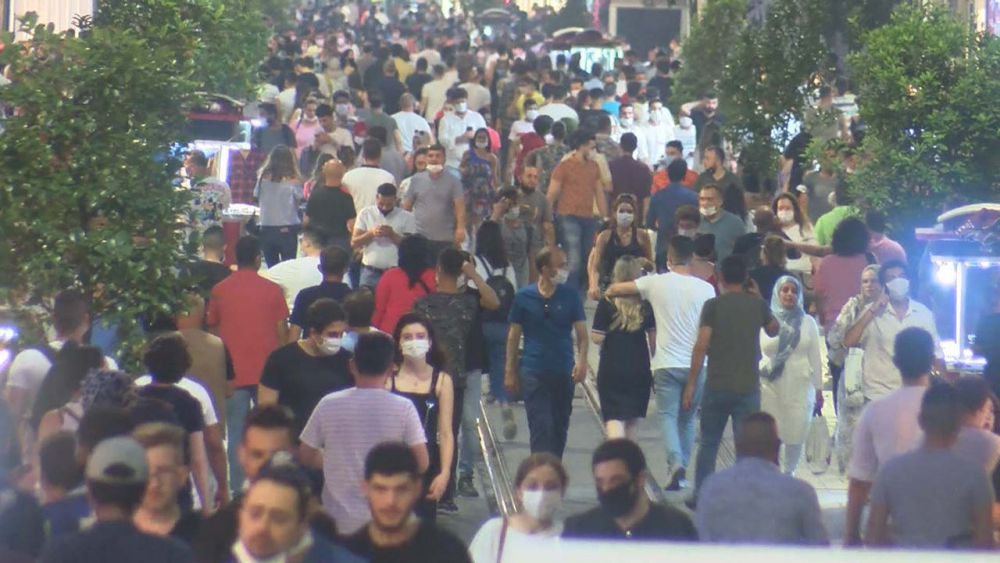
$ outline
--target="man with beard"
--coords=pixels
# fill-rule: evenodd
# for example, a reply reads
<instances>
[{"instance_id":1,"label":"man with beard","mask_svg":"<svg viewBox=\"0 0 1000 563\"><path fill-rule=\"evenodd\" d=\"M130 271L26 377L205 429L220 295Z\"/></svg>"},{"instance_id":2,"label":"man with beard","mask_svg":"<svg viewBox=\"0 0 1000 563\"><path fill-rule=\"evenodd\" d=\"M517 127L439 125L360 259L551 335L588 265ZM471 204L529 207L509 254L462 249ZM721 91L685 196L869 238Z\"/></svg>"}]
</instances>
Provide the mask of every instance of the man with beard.
<instances>
[{"instance_id":1,"label":"man with beard","mask_svg":"<svg viewBox=\"0 0 1000 563\"><path fill-rule=\"evenodd\" d=\"M373 563L411 561L415 562L432 561L439 563L472 563L467 551L460 539L428 522L422 521L413 515L414 507L422 495L422 480L416 457L407 445L400 443L383 443L372 449L367 456L365 463L365 480L362 487L369 504L372 517L370 522L346 540L346 547Z\"/></svg>"},{"instance_id":2,"label":"man with beard","mask_svg":"<svg viewBox=\"0 0 1000 563\"><path fill-rule=\"evenodd\" d=\"M521 194L517 202L521 212L521 218L528 227L528 261L530 272L530 282L536 282L538 275L534 263L534 258L544 246L555 246L555 233L553 212L544 194L538 192L539 168L532 166L526 166L521 175L520 190Z\"/></svg>"},{"instance_id":3,"label":"man with beard","mask_svg":"<svg viewBox=\"0 0 1000 563\"><path fill-rule=\"evenodd\" d=\"M398 245L404 236L417 232L416 220L411 212L396 206L397 200L397 187L390 183L384 183L376 189L376 205L359 210L351 241L353 250L363 249L362 258L363 267L360 279L361 284L374 290L385 271L398 265Z\"/></svg>"}]
</instances>

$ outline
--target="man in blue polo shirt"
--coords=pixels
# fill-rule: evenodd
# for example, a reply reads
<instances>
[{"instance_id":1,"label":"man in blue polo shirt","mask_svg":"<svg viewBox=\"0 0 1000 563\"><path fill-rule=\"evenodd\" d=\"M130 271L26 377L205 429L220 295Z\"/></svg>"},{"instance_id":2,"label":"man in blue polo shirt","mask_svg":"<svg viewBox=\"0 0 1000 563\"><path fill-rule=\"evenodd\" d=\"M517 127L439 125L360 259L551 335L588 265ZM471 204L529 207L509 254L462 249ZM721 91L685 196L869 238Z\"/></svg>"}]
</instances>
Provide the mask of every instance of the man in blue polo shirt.
<instances>
[{"instance_id":1,"label":"man in blue polo shirt","mask_svg":"<svg viewBox=\"0 0 1000 563\"><path fill-rule=\"evenodd\" d=\"M521 395L524 401L529 425L531 453L548 452L561 458L566 444L575 384L583 381L586 373L588 345L586 319L582 302L576 290L565 284L569 274L565 254L557 247L546 247L539 252L536 259L539 281L518 291L511 306L504 385L510 396ZM577 351L574 359L573 332L576 336ZM518 349L523 334L523 353Z\"/></svg>"}]
</instances>

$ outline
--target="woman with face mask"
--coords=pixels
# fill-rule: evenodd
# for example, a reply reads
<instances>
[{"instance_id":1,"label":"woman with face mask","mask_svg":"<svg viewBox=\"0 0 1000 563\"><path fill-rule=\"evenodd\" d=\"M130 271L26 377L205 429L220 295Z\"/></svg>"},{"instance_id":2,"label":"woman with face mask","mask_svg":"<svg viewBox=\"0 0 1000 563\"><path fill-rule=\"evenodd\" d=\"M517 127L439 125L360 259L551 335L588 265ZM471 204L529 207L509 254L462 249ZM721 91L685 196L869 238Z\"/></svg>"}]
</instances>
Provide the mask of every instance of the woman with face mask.
<instances>
[{"instance_id":1,"label":"woman with face mask","mask_svg":"<svg viewBox=\"0 0 1000 563\"><path fill-rule=\"evenodd\" d=\"M771 310L780 323L779 336L771 337L761 330L760 341L762 356L759 364L761 379L761 410L774 416L783 448L783 472L793 476L801 458L813 413L822 409L822 369L820 359L820 339L817 322L805 312L803 306L803 286L794 276L782 276L775 285L770 298Z\"/></svg>"},{"instance_id":2,"label":"woman with face mask","mask_svg":"<svg viewBox=\"0 0 1000 563\"><path fill-rule=\"evenodd\" d=\"M615 200L612 207L614 211L608 228L599 234L588 261L589 288L588 295L591 299L599 299L603 291L609 284L613 268L622 256L632 256L646 259L650 268L652 264L652 246L648 233L640 228L641 218L637 215L639 207L637 200L633 194L621 194Z\"/></svg>"},{"instance_id":3,"label":"woman with face mask","mask_svg":"<svg viewBox=\"0 0 1000 563\"><path fill-rule=\"evenodd\" d=\"M492 152L492 142L487 128L480 128L474 134L469 144L469 148L463 156L460 165L460 170L466 208L466 224L470 245L474 240L474 236L482 222L492 213L492 200L496 187L500 185L498 160Z\"/></svg>"},{"instance_id":4,"label":"woman with face mask","mask_svg":"<svg viewBox=\"0 0 1000 563\"><path fill-rule=\"evenodd\" d=\"M330 298L322 298L312 303L306 314L305 335L300 339L279 348L270 354L265 364L257 394L257 404L278 404L289 408L294 414L294 435L298 436L318 403L326 394L352 387L354 382L348 366L352 354L342 348L342 339L347 327L346 313L340 304Z\"/></svg>"},{"instance_id":5,"label":"woman with face mask","mask_svg":"<svg viewBox=\"0 0 1000 563\"><path fill-rule=\"evenodd\" d=\"M779 223L780 227L792 242L797 243L816 244L812 223L806 214L802 212L797 199L791 193L781 193L772 204L772 210ZM786 266L789 271L800 273L807 277L804 280L807 286L811 286L811 276L815 265L818 265L818 259L803 255L794 259L789 259Z\"/></svg>"},{"instance_id":6,"label":"woman with face mask","mask_svg":"<svg viewBox=\"0 0 1000 563\"><path fill-rule=\"evenodd\" d=\"M561 505L568 483L568 476L560 460L550 453L536 453L531 455L520 464L513 483L520 510L508 518L500 517L489 520L479 530L471 542L469 551L474 563L490 563L524 561L532 559L535 547L543 542L556 541L562 532L563 524L554 518Z\"/></svg>"},{"instance_id":7,"label":"woman with face mask","mask_svg":"<svg viewBox=\"0 0 1000 563\"><path fill-rule=\"evenodd\" d=\"M426 520L435 521L438 503L448 486L455 448L455 438L452 427L452 420L454 408L454 389L452 379L443 369L445 362L444 352L438 347L433 328L425 318L416 313L407 313L400 318L393 335L398 347L396 355L397 371L386 382L386 389L411 401L415 407L425 430L430 465L425 474L425 498L417 504L416 514Z\"/></svg>"},{"instance_id":8,"label":"woman with face mask","mask_svg":"<svg viewBox=\"0 0 1000 563\"><path fill-rule=\"evenodd\" d=\"M302 151L307 147L312 145L317 133L322 128L316 113L319 103L316 98L311 97L305 101L301 107L294 110L290 123L292 129L295 133L297 147L296 152L297 157L301 157Z\"/></svg>"}]
</instances>

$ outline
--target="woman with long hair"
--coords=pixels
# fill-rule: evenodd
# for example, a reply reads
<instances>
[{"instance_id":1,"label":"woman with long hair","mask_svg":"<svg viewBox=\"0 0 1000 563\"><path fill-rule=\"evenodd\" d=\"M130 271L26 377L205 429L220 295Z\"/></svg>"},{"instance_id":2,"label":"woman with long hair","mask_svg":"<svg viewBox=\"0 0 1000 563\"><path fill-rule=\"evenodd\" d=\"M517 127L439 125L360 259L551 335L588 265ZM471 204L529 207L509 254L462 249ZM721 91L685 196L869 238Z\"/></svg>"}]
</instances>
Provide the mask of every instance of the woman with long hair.
<instances>
[{"instance_id":1,"label":"woman with long hair","mask_svg":"<svg viewBox=\"0 0 1000 563\"><path fill-rule=\"evenodd\" d=\"M760 254L761 266L750 270L749 277L756 283L762 298L769 299L776 284L779 279L790 274L786 267L787 261L785 241L780 236L774 235L768 235L763 240L760 247Z\"/></svg>"},{"instance_id":2,"label":"woman with long hair","mask_svg":"<svg viewBox=\"0 0 1000 563\"><path fill-rule=\"evenodd\" d=\"M500 184L499 179L499 166L497 158L492 152L492 144L488 130L480 127L475 133L469 144L469 148L463 156L460 165L460 170L466 208L466 223L471 241L483 220L490 216L492 199L495 191Z\"/></svg>"},{"instance_id":3,"label":"woman with long hair","mask_svg":"<svg viewBox=\"0 0 1000 563\"><path fill-rule=\"evenodd\" d=\"M511 401L503 385L506 360L506 343L509 324L506 315L502 314L484 315L482 326L486 350L491 399L499 402L504 423L503 432L506 439L513 439L518 431L512 408L508 405ZM484 221L477 234L474 259L477 271L484 280L488 280L493 276L503 276L511 284L510 289L515 290L518 286L515 272L507 257L500 225L493 221Z\"/></svg>"},{"instance_id":4,"label":"woman with long hair","mask_svg":"<svg viewBox=\"0 0 1000 563\"><path fill-rule=\"evenodd\" d=\"M513 482L515 498L521 509L509 517L496 517L483 524L471 542L469 550L473 563L496 563L531 560L536 553L535 548L542 539L555 542L562 532L563 523L555 517L562 503L569 481L567 472L558 457L546 452L531 454L519 466Z\"/></svg>"},{"instance_id":5,"label":"woman with long hair","mask_svg":"<svg viewBox=\"0 0 1000 563\"><path fill-rule=\"evenodd\" d=\"M297 148L296 149L296 156L301 157L303 150L307 147L311 147L315 139L316 135L322 128L316 113L320 101L314 97L310 97L294 110L289 124L295 134Z\"/></svg>"},{"instance_id":6,"label":"woman with long hair","mask_svg":"<svg viewBox=\"0 0 1000 563\"><path fill-rule=\"evenodd\" d=\"M812 224L809 218L802 210L796 197L789 193L781 193L772 204L772 210L782 230L793 243L800 243L815 244L815 237ZM804 254L796 259L789 259L786 265L787 269L793 272L797 272L810 277L813 271L814 259Z\"/></svg>"},{"instance_id":7,"label":"woman with long hair","mask_svg":"<svg viewBox=\"0 0 1000 563\"><path fill-rule=\"evenodd\" d=\"M307 201L309 196L317 187L325 187L325 176L323 172L323 168L328 161L337 160L334 155L327 153L321 153L317 159L309 179L304 182L304 197Z\"/></svg>"},{"instance_id":8,"label":"woman with long hair","mask_svg":"<svg viewBox=\"0 0 1000 563\"><path fill-rule=\"evenodd\" d=\"M312 72L307 72L296 76L294 105L292 112L290 112L288 125L293 126L297 119L295 118L300 117L309 100L314 98L320 94L320 84L317 75ZM299 146L303 146L300 142ZM309 144L312 144L310 139Z\"/></svg>"},{"instance_id":9,"label":"woman with long hair","mask_svg":"<svg viewBox=\"0 0 1000 563\"><path fill-rule=\"evenodd\" d=\"M649 403L652 381L650 362L650 351L655 347L655 322L650 305L637 296L622 296L602 299L598 304L594 318L591 336L592 341L601 348L597 379L601 408L609 439L624 437L634 441L637 436L639 419L645 417ZM622 256L615 264L611 283L631 282L642 276L644 270L635 256Z\"/></svg>"},{"instance_id":10,"label":"woman with long hair","mask_svg":"<svg viewBox=\"0 0 1000 563\"><path fill-rule=\"evenodd\" d=\"M428 147L421 147L415 151L412 157L412 166L410 175L401 182L398 191L398 198L401 202L404 199L413 176L420 172L426 170L428 162L427 156L428 152Z\"/></svg>"},{"instance_id":11,"label":"woman with long hair","mask_svg":"<svg viewBox=\"0 0 1000 563\"><path fill-rule=\"evenodd\" d=\"M622 256L632 256L646 259L651 266L653 257L651 241L646 230L641 228L641 217L636 216L640 209L639 203L633 194L623 193L615 199L611 208L613 212L609 227L597 236L591 255L588 260L589 286L588 296L592 299L598 300L603 290L608 286L614 267Z\"/></svg>"},{"instance_id":12,"label":"woman with long hair","mask_svg":"<svg viewBox=\"0 0 1000 563\"><path fill-rule=\"evenodd\" d=\"M298 168L294 150L284 145L279 145L273 149L262 167L254 193L259 206L261 242L267 266L271 267L282 261L295 258L301 222L299 215L299 207L303 199L303 183Z\"/></svg>"},{"instance_id":13,"label":"woman with long hair","mask_svg":"<svg viewBox=\"0 0 1000 563\"><path fill-rule=\"evenodd\" d=\"M446 359L443 350L439 347L431 324L419 314L410 312L401 316L392 335L397 343L396 360L397 371L386 381L386 388L392 392L408 399L414 404L425 430L430 464L425 474L425 498L417 506L416 512L420 517L434 522L437 512L437 504L447 489L455 450L455 438L452 427L453 416L455 405L454 388L451 376L443 370Z\"/></svg>"},{"instance_id":14,"label":"woman with long hair","mask_svg":"<svg viewBox=\"0 0 1000 563\"><path fill-rule=\"evenodd\" d=\"M774 416L784 451L783 469L786 474L793 475L802 456L803 448L814 411L822 409L822 370L820 356L820 337L817 324L813 318L805 313L803 306L803 286L797 278L787 275L778 279L770 296L771 311L781 324L779 334L773 338L761 330L760 343L762 354L760 362L761 388L761 410Z\"/></svg>"},{"instance_id":15,"label":"woman with long hair","mask_svg":"<svg viewBox=\"0 0 1000 563\"><path fill-rule=\"evenodd\" d=\"M399 245L398 252L398 266L387 270L382 276L375 290L375 312L372 319L372 324L381 331L389 333L394 330L400 317L410 309L417 298L434 292L436 288L436 274L429 257L427 239L420 234L404 236Z\"/></svg>"}]
</instances>

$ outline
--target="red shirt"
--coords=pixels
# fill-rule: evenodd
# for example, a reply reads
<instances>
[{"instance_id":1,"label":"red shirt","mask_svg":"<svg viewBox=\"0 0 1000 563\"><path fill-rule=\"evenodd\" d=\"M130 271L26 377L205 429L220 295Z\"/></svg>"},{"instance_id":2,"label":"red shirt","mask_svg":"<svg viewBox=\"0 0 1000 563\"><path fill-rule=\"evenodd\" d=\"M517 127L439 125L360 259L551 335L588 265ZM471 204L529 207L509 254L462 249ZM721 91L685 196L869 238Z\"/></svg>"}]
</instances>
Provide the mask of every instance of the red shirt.
<instances>
[{"instance_id":1,"label":"red shirt","mask_svg":"<svg viewBox=\"0 0 1000 563\"><path fill-rule=\"evenodd\" d=\"M517 156L516 161L516 166L515 171L516 177L520 177L523 164L525 157L533 150L546 146L545 139L534 132L529 132L519 137L520 147L520 151Z\"/></svg>"},{"instance_id":2,"label":"red shirt","mask_svg":"<svg viewBox=\"0 0 1000 563\"><path fill-rule=\"evenodd\" d=\"M654 194L667 186L670 182L665 168L656 172L653 177L653 181L651 190L651 194ZM681 183L692 190L698 177L697 173L689 169Z\"/></svg>"},{"instance_id":3,"label":"red shirt","mask_svg":"<svg viewBox=\"0 0 1000 563\"><path fill-rule=\"evenodd\" d=\"M257 385L268 356L283 343L278 341L277 325L288 317L289 313L283 292L277 284L260 276L255 270L238 270L216 285L212 291L208 312L208 325L214 327L231 354L235 371L234 384L238 387Z\"/></svg>"},{"instance_id":4,"label":"red shirt","mask_svg":"<svg viewBox=\"0 0 1000 563\"><path fill-rule=\"evenodd\" d=\"M372 320L372 325L384 332L392 334L400 317L410 310L416 299L429 293L428 289L432 291L436 290L436 278L435 271L429 268L422 273L421 278L424 284L416 283L410 288L408 275L400 268L396 267L386 271L381 278L375 290L375 310Z\"/></svg>"}]
</instances>

